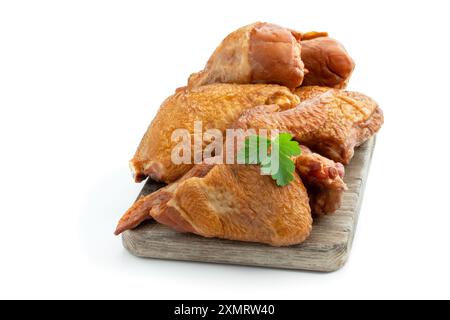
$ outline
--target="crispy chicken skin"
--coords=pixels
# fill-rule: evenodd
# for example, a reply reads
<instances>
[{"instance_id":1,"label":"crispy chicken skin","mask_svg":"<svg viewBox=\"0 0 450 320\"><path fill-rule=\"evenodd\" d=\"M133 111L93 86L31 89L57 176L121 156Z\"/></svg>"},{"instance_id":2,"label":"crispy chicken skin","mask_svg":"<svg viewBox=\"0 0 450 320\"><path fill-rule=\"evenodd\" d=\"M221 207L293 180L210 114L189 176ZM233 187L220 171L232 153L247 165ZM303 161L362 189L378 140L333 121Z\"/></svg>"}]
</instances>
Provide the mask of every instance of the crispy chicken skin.
<instances>
[{"instance_id":1,"label":"crispy chicken skin","mask_svg":"<svg viewBox=\"0 0 450 320\"><path fill-rule=\"evenodd\" d=\"M301 102L306 101L304 100L309 100L318 96L330 90L332 90L333 89L329 87L317 86L304 86L293 91L300 98Z\"/></svg>"},{"instance_id":2,"label":"crispy chicken skin","mask_svg":"<svg viewBox=\"0 0 450 320\"><path fill-rule=\"evenodd\" d=\"M302 154L296 158L295 162L297 171L306 187L309 195L311 211L315 216L319 216L333 213L341 206L343 194L347 187L343 180L345 172L344 166L340 163L333 161L313 152L305 146L301 146Z\"/></svg>"},{"instance_id":3,"label":"crispy chicken skin","mask_svg":"<svg viewBox=\"0 0 450 320\"><path fill-rule=\"evenodd\" d=\"M237 128L247 129L251 128L278 129L292 134L296 140L322 155L337 162L348 164L353 156L355 147L360 145L376 133L383 123L383 114L377 103L369 97L359 93L332 89L322 92L322 89L306 88L295 91L302 97L302 90L306 90L312 98L304 101L294 108L279 112L277 105L256 107L245 111L233 126ZM315 91L317 95L313 96Z\"/></svg>"},{"instance_id":4,"label":"crispy chicken skin","mask_svg":"<svg viewBox=\"0 0 450 320\"><path fill-rule=\"evenodd\" d=\"M262 242L277 246L301 243L309 234L311 213L317 216L333 213L339 208L346 186L342 179L344 175L344 168L342 164L334 162L310 151L307 147L301 146L302 154L295 159L296 170L301 179L295 174L294 182L290 186L279 188L268 176L261 176L257 166L235 165L196 165L179 180L159 190L140 198L120 219L115 233L119 234L126 230L135 228L144 221L153 218L179 232L190 232L205 236L247 241ZM278 222L284 216L288 218L285 225ZM299 228L297 234L294 228Z\"/></svg>"},{"instance_id":5,"label":"crispy chicken skin","mask_svg":"<svg viewBox=\"0 0 450 320\"><path fill-rule=\"evenodd\" d=\"M343 195L347 187L344 181L345 166L352 159L355 148L375 134L384 122L383 114L377 103L366 95L343 90L347 85L355 66L354 62L342 45L324 32L299 32L268 23L257 22L234 31L226 37L212 55L203 70L190 76L186 87L177 89L175 93L164 101L144 136L130 164L136 183L148 177L168 184L153 192L138 199L121 218L115 231L116 235L139 226L144 220L153 219L179 232L193 233L204 237L263 243L275 246L287 246L302 243L310 234L314 217L334 213L341 205ZM202 131L213 129L224 133L226 129L273 129L290 133L301 144L302 154L292 159L295 164L294 180L285 187L278 186L270 176L261 175L261 167L254 165L224 164L174 164L172 154L179 142L171 138L176 129L186 129L192 142L196 140L194 124L197 120L202 123ZM236 145L225 152L235 155L238 150ZM199 149L204 150L208 143L204 141Z\"/></svg>"},{"instance_id":6,"label":"crispy chicken skin","mask_svg":"<svg viewBox=\"0 0 450 320\"><path fill-rule=\"evenodd\" d=\"M279 188L269 176L261 176L259 167L251 165L203 165L196 165L184 178L154 193L140 199L127 211L118 224L116 234L135 227L141 222L152 217L159 222L168 226L180 232L190 232L206 237L216 237L225 239L264 243L274 246L287 246L301 243L309 236L312 226L312 218L306 189L297 174L290 185Z\"/></svg>"},{"instance_id":7,"label":"crispy chicken skin","mask_svg":"<svg viewBox=\"0 0 450 320\"><path fill-rule=\"evenodd\" d=\"M189 90L185 88L180 89L163 103L144 136L133 158L130 162L130 166L137 182L142 181L148 176L158 181L163 181L167 183L173 182L185 174L193 166L188 164L175 165L171 160L171 152L178 143L171 140L173 131L177 129L187 129L193 135L195 121L203 121L203 131L212 128L217 129L223 132L237 119L243 111L257 105L272 104L277 104L283 109L293 107L299 103L300 99L284 86L260 84L256 85L212 84Z\"/></svg>"},{"instance_id":8,"label":"crispy chicken skin","mask_svg":"<svg viewBox=\"0 0 450 320\"><path fill-rule=\"evenodd\" d=\"M204 70L189 77L188 87L193 88L212 83L235 83L240 84L267 83L284 85L292 89L301 85L304 77L304 67L301 57L301 47L295 33L278 25L262 22L258 22L238 29L226 37L210 58Z\"/></svg>"},{"instance_id":9,"label":"crispy chicken skin","mask_svg":"<svg viewBox=\"0 0 450 320\"><path fill-rule=\"evenodd\" d=\"M343 165L332 161L318 154L312 152L306 146L301 146L302 154L294 159L297 173L306 187L309 198L309 202L312 214L316 216L333 213L338 209L341 203L343 193L347 188L343 180L345 170ZM179 212L171 208L166 208L167 202L171 199L173 191L177 189L179 185L185 181L194 177L199 178L203 178L213 169L213 165L200 164L195 166L177 181L163 188L141 198L124 214L117 227L116 234L119 234L126 230L135 228L142 222L153 217L160 222L171 227L173 229L182 232L195 232L193 228L185 220L180 218ZM242 172L244 166L240 166L234 165L231 172ZM261 184L256 177L252 177L253 185L256 186ZM153 214L149 214L153 208L157 208ZM247 185L242 184L242 188L248 189ZM265 189L267 181L262 180ZM222 164L220 170L229 170L224 168ZM218 178L217 183L221 183L222 179ZM215 183L211 179L209 184ZM214 179L220 175L209 178ZM159 212L164 214L154 215ZM242 180L235 182L239 184ZM260 179L267 179L262 176ZM266 192L262 188L260 191Z\"/></svg>"},{"instance_id":10,"label":"crispy chicken skin","mask_svg":"<svg viewBox=\"0 0 450 320\"><path fill-rule=\"evenodd\" d=\"M306 71L302 85L307 86L316 85L344 89L347 85L355 66L354 62L343 46L337 41L320 33L308 33L301 39L310 39L301 41L302 50L301 57L305 66Z\"/></svg>"}]
</instances>

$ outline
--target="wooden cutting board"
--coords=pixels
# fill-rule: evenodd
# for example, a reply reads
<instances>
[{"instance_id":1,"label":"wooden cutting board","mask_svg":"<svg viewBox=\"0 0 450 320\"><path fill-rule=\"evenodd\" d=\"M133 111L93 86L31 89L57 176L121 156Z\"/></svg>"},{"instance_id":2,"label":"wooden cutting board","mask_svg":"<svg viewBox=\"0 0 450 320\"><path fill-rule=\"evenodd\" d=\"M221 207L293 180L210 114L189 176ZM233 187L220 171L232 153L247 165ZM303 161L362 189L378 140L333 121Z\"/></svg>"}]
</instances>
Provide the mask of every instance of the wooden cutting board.
<instances>
[{"instance_id":1,"label":"wooden cutting board","mask_svg":"<svg viewBox=\"0 0 450 320\"><path fill-rule=\"evenodd\" d=\"M302 244L294 246L278 248L260 244L205 238L191 234L184 234L175 232L168 228L153 221L145 223L136 229L124 232L122 237L124 246L133 254L140 257L176 260L231 264L328 272L340 269L347 261L354 236L366 181L375 144L375 138L373 138L355 150L355 155L350 165L346 167L345 181L349 189L344 196L342 207L335 214L318 219L314 223L310 238ZM145 195L158 189L164 185L148 180L140 195Z\"/></svg>"}]
</instances>

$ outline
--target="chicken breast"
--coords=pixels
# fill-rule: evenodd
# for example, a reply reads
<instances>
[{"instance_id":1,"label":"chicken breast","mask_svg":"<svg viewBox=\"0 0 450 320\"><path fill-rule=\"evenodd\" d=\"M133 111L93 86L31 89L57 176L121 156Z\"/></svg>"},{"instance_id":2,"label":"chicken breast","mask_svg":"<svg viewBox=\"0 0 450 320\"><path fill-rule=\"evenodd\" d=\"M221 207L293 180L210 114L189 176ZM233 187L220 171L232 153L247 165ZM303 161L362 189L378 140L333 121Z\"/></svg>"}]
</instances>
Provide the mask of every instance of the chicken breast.
<instances>
[{"instance_id":1,"label":"chicken breast","mask_svg":"<svg viewBox=\"0 0 450 320\"><path fill-rule=\"evenodd\" d=\"M210 129L217 129L223 133L227 128L231 128L231 124L238 119L243 111L258 105L276 104L284 110L295 106L299 103L300 99L288 89L282 86L261 84L257 85L214 84L192 89L182 88L163 103L144 136L133 158L130 162L130 166L137 182L143 181L148 175L155 180L169 183L175 181L192 168L193 164L173 164L171 157L172 153L178 142L172 140L172 135L175 129L186 129L190 134L194 134L194 121L202 121L203 131Z\"/></svg>"}]
</instances>

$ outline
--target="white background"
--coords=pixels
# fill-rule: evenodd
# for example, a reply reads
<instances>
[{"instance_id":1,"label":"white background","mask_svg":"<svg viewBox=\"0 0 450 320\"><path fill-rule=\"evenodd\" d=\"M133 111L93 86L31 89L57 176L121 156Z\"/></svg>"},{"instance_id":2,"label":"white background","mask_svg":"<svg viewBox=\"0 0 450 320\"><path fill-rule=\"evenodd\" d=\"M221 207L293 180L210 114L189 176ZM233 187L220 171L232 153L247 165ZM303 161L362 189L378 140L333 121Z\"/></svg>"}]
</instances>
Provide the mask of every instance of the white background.
<instances>
[{"instance_id":1,"label":"white background","mask_svg":"<svg viewBox=\"0 0 450 320\"><path fill-rule=\"evenodd\" d=\"M0 9L0 298L237 298L450 298L450 278L449 141L450 121L449 12L446 1L246 1L1 1ZM326 274L207 264L145 260L133 257L123 249L120 239L112 234L117 220L133 201L141 186L132 182L127 165L143 133L163 100L186 82L189 73L202 69L208 57L226 34L241 26L259 20L272 22L300 30L325 30L344 44L358 64L349 88L363 92L377 99L385 113L386 122L379 135L352 253L348 264L338 272Z\"/></svg>"}]
</instances>

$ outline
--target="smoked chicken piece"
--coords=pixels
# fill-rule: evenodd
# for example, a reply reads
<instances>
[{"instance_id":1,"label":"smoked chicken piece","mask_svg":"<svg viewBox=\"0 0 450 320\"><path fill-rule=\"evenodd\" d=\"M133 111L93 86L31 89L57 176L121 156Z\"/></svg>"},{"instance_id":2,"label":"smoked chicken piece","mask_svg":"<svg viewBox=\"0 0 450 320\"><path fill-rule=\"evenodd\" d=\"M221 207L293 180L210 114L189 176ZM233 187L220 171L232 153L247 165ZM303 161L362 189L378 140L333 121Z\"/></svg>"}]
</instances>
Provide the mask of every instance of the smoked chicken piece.
<instances>
[{"instance_id":1,"label":"smoked chicken piece","mask_svg":"<svg viewBox=\"0 0 450 320\"><path fill-rule=\"evenodd\" d=\"M297 32L297 38L301 39L301 41L303 41L315 39L321 37L328 37L328 33L326 32L322 32L313 31L309 32L304 32L306 33Z\"/></svg>"},{"instance_id":2,"label":"smoked chicken piece","mask_svg":"<svg viewBox=\"0 0 450 320\"><path fill-rule=\"evenodd\" d=\"M280 84L292 89L301 85L304 77L304 67L301 57L301 46L297 38L298 34L285 28L270 23L258 22L239 29L228 35L222 42L210 58L204 70L190 76L188 87L193 88L212 83L233 83L244 84L259 83Z\"/></svg>"},{"instance_id":3,"label":"smoked chicken piece","mask_svg":"<svg viewBox=\"0 0 450 320\"><path fill-rule=\"evenodd\" d=\"M296 158L296 169L307 189L310 201L310 205L312 213L317 216L333 213L340 208L344 191L348 189L343 180L345 172L344 166L340 163L333 161L313 152L305 146L301 146L302 154Z\"/></svg>"},{"instance_id":4,"label":"smoked chicken piece","mask_svg":"<svg viewBox=\"0 0 450 320\"><path fill-rule=\"evenodd\" d=\"M301 100L284 86L259 84L255 85L213 84L189 90L185 88L180 89L163 103L144 136L133 158L129 163L137 182L143 181L148 175L155 180L170 183L184 175L194 165L186 164L174 164L171 159L171 154L178 141L171 140L173 131L177 129L187 129L190 134L194 134L194 121L202 121L203 131L210 129L218 129L223 133L237 119L243 111L258 105L277 104L281 109L285 109L296 106Z\"/></svg>"},{"instance_id":5,"label":"smoked chicken piece","mask_svg":"<svg viewBox=\"0 0 450 320\"><path fill-rule=\"evenodd\" d=\"M138 200L124 215L117 226L116 234L135 227L145 220L151 218L180 232L190 232L206 237L215 237L225 239L263 243L275 246L287 246L301 243L309 236L312 226L312 220L308 196L304 186L298 175L294 173L294 179L292 183L284 187L277 186L270 176L261 176L260 167L253 165L212 165L200 164L191 169L185 177L170 185Z\"/></svg>"},{"instance_id":6,"label":"smoked chicken piece","mask_svg":"<svg viewBox=\"0 0 450 320\"><path fill-rule=\"evenodd\" d=\"M302 102L316 97L332 89L333 88L328 87L314 86L305 86L295 90L294 93L299 97Z\"/></svg>"},{"instance_id":7,"label":"smoked chicken piece","mask_svg":"<svg viewBox=\"0 0 450 320\"><path fill-rule=\"evenodd\" d=\"M367 96L360 93L331 89L308 100L304 101L294 108L279 112L277 105L256 107L244 112L234 125L235 128L250 129L278 129L283 132L288 132L292 134L295 140L328 158L345 165L349 163L354 154L354 148L360 145L376 133L383 123L383 114L377 103ZM318 92L322 90L308 88L309 93ZM300 97L304 89L298 89Z\"/></svg>"},{"instance_id":8,"label":"smoked chicken piece","mask_svg":"<svg viewBox=\"0 0 450 320\"><path fill-rule=\"evenodd\" d=\"M344 89L347 85L351 75L355 67L355 63L345 49L342 44L332 38L328 37L326 33L307 33L302 35L301 47L302 45L301 57L306 70L302 86L311 86L313 85L331 87L340 89Z\"/></svg>"}]
</instances>

